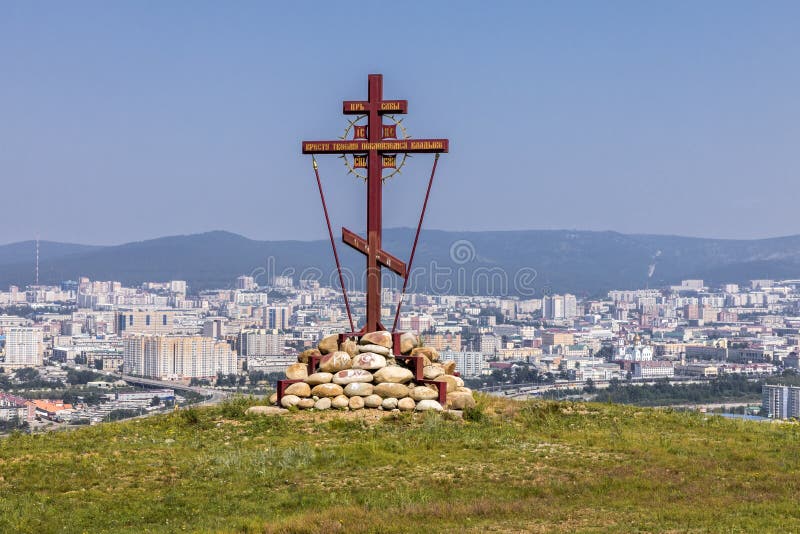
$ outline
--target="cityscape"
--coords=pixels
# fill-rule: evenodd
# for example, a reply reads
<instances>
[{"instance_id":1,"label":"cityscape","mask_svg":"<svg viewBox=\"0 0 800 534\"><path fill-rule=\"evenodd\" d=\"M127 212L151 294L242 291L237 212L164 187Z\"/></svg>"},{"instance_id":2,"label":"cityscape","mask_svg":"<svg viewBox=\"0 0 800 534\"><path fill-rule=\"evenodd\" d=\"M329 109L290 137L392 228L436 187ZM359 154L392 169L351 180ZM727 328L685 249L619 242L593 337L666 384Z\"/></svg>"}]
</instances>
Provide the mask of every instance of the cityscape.
<instances>
[{"instance_id":1,"label":"cityscape","mask_svg":"<svg viewBox=\"0 0 800 534\"><path fill-rule=\"evenodd\" d=\"M41 420L76 424L101 422L115 416L137 416L174 407L188 392L195 403L204 399L202 388L263 393L274 385L269 382L297 360L295 355L317 345L324 338L347 328L342 292L314 281L276 275L266 286L258 286L253 276L242 275L232 282L233 289L207 290L192 294L185 281L145 282L136 287L124 287L120 282L81 279L54 286L11 287L0 294L0 339L3 343L0 361L4 376L0 422L40 426ZM587 392L614 386L640 387L667 381L677 384L710 382L730 375L761 385L762 401L746 398L741 401L710 397L698 406L730 404L740 414L785 419L800 416L800 382L792 381L800 367L800 280L759 280L709 287L701 280L687 280L659 289L613 290L602 298L580 299L571 294L547 295L540 298L415 294L406 295L398 329L417 333L475 389L513 398L562 397L592 398ZM383 296L387 321L400 293L386 289ZM350 291L354 315L363 317L364 294ZM83 370L82 396L64 385ZM124 377L154 380L155 387L124 381ZM68 390L70 399L54 398L59 390ZM768 384L766 378L787 377ZM49 398L39 400L43 387Z\"/></svg>"}]
</instances>

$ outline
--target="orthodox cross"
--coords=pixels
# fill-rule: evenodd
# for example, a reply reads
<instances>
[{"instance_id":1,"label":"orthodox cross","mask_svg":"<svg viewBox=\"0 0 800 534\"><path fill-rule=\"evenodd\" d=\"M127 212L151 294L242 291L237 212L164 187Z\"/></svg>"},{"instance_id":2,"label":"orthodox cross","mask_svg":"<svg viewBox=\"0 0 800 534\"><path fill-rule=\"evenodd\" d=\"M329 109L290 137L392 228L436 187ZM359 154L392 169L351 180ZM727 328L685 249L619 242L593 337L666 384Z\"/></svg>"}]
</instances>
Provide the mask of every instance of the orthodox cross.
<instances>
[{"instance_id":1,"label":"orthodox cross","mask_svg":"<svg viewBox=\"0 0 800 534\"><path fill-rule=\"evenodd\" d=\"M302 154L353 154L355 168L366 168L367 196L367 239L362 238L346 228L342 228L342 241L366 256L367 289L366 298L366 322L363 331L368 332L386 329L380 322L381 300L381 267L386 267L405 279L408 275L405 263L382 249L382 201L383 169L396 167L396 154L417 153L448 153L449 143L447 139L397 139L397 125L384 125L382 115L407 114L407 100L383 100L382 74L370 74L368 78L368 101L343 101L343 113L347 115L367 115L367 126L353 126L353 139L326 141L302 141Z\"/></svg>"}]
</instances>

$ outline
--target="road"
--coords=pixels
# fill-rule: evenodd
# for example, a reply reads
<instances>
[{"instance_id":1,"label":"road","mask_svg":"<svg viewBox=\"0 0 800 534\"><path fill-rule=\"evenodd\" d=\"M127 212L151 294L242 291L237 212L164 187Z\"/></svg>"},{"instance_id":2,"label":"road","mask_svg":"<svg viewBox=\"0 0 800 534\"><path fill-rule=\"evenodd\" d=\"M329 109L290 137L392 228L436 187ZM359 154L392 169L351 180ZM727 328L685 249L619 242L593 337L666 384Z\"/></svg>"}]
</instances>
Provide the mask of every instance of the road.
<instances>
[{"instance_id":1,"label":"road","mask_svg":"<svg viewBox=\"0 0 800 534\"><path fill-rule=\"evenodd\" d=\"M109 371L99 371L76 365L68 366L78 370L85 370L87 369L114 379L120 379L132 384L136 384L153 387L168 388L180 391L190 391L210 398L195 405L212 405L217 404L228 398L231 394L230 392L199 386L191 386L182 382L174 381L165 381L134 376L116 373Z\"/></svg>"},{"instance_id":2,"label":"road","mask_svg":"<svg viewBox=\"0 0 800 534\"><path fill-rule=\"evenodd\" d=\"M110 375L130 383L154 387L168 388L183 391L190 391L210 398L196 405L211 405L219 403L228 398L231 394L226 391L219 390L197 386L190 386L181 382L165 381L144 378L128 375L120 375L112 373Z\"/></svg>"},{"instance_id":3,"label":"road","mask_svg":"<svg viewBox=\"0 0 800 534\"><path fill-rule=\"evenodd\" d=\"M105 371L94 371L110 378L120 379L132 384L154 387L174 389L180 391L191 391L209 398L191 406L208 406L220 403L231 396L230 392L195 386L190 386L180 382L164 381L149 379ZM72 430L83 427L83 425L70 425L63 423L48 422L48 425L33 425L29 432L34 433ZM172 409L160 409L127 419L142 418L167 413ZM71 367L77 370L82 370L86 368L76 365ZM0 438L8 437L10 433L0 434Z\"/></svg>"}]
</instances>

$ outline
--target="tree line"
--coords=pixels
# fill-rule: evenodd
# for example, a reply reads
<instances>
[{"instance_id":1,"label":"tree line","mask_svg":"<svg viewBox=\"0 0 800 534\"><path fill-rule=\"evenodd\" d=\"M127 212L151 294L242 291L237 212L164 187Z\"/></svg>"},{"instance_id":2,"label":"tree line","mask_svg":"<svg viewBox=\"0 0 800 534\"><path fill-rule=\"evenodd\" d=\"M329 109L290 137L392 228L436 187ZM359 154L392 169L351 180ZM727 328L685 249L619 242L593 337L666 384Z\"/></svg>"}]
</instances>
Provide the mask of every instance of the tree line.
<instances>
[{"instance_id":1,"label":"tree line","mask_svg":"<svg viewBox=\"0 0 800 534\"><path fill-rule=\"evenodd\" d=\"M597 389L593 400L600 402L609 402L647 406L677 404L702 404L738 400L742 401L755 400L760 398L763 381L749 381L746 376L736 375L724 375L704 383L670 383L667 379L660 380L653 384L637 385L626 385L618 379L612 379L609 383L609 387L603 390Z\"/></svg>"}]
</instances>

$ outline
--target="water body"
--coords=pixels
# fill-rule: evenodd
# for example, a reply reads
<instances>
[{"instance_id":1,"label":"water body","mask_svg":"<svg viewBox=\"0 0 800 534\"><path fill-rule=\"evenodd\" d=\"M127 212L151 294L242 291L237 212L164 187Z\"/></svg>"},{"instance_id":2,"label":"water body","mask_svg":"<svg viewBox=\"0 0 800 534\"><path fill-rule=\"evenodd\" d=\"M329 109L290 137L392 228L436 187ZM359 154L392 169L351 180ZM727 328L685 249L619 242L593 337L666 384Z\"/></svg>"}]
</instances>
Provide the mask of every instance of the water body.
<instances>
[{"instance_id":1,"label":"water body","mask_svg":"<svg viewBox=\"0 0 800 534\"><path fill-rule=\"evenodd\" d=\"M712 415L716 415L732 419L740 419L756 421L765 422L770 422L775 420L769 418L753 415L741 414L721 413L709 414Z\"/></svg>"}]
</instances>

